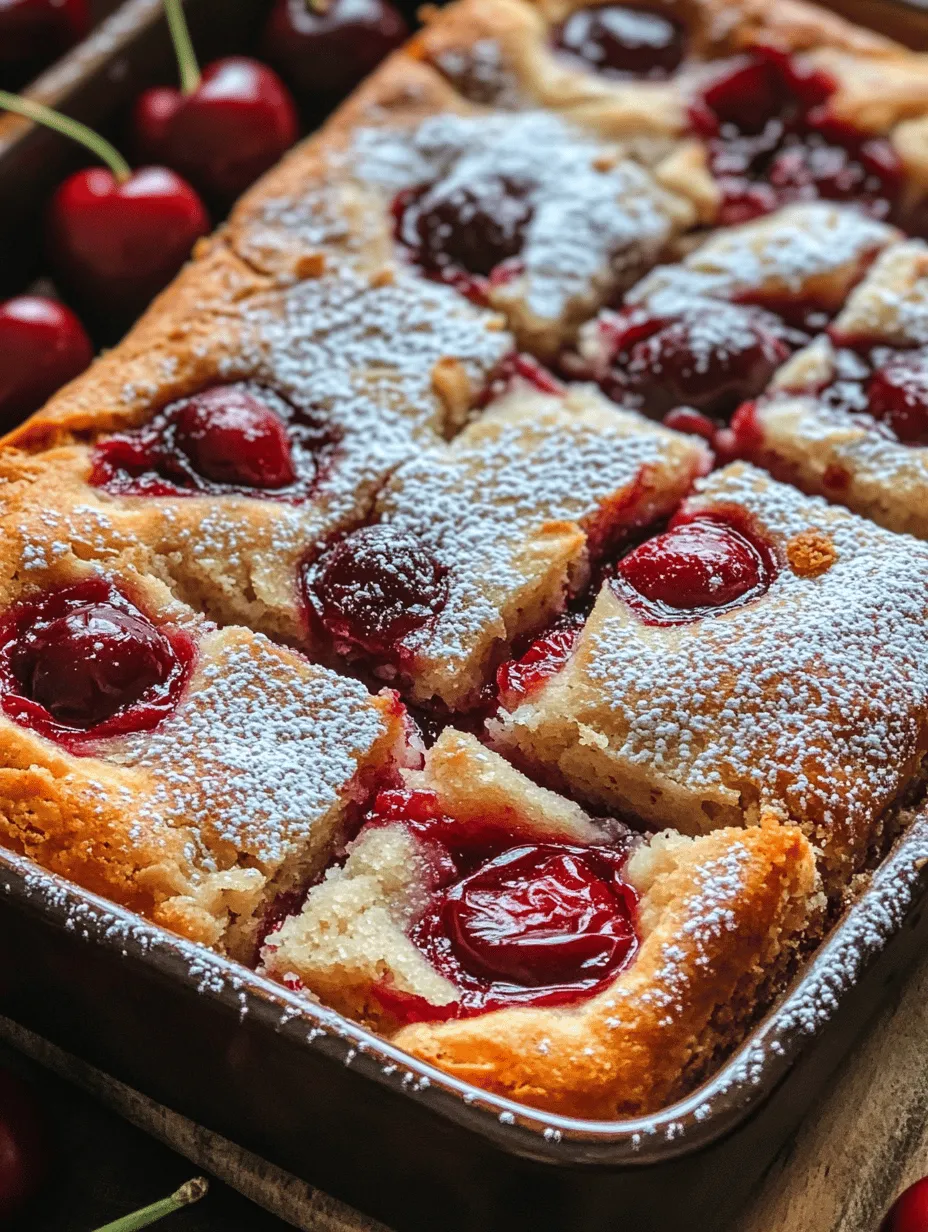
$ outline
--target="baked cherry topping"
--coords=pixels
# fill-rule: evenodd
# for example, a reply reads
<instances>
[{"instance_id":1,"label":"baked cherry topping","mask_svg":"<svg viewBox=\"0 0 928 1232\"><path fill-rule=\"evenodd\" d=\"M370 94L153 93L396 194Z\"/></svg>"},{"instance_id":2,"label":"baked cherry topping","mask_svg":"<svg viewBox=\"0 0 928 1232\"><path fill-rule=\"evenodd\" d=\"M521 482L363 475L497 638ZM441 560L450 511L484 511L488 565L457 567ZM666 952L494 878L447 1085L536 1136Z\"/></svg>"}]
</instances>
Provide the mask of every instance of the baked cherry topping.
<instances>
[{"instance_id":1,"label":"baked cherry topping","mask_svg":"<svg viewBox=\"0 0 928 1232\"><path fill-rule=\"evenodd\" d=\"M571 614L565 616L541 637L536 639L522 655L505 663L498 669L496 678L500 703L508 709L513 709L540 687L545 681L558 672L568 658L576 642L583 624L583 615Z\"/></svg>"},{"instance_id":2,"label":"baked cherry topping","mask_svg":"<svg viewBox=\"0 0 928 1232\"><path fill-rule=\"evenodd\" d=\"M335 442L319 420L296 409L273 391L250 385L216 386L167 407L141 428L107 438L96 447L91 482L119 494L156 496L231 493L296 502L307 499L325 466Z\"/></svg>"},{"instance_id":3,"label":"baked cherry topping","mask_svg":"<svg viewBox=\"0 0 928 1232\"><path fill-rule=\"evenodd\" d=\"M684 406L678 406L666 413L662 418L662 423L667 427L686 434L698 436L711 443L715 436L718 429L717 423L702 413L690 407Z\"/></svg>"},{"instance_id":4,"label":"baked cherry topping","mask_svg":"<svg viewBox=\"0 0 928 1232\"><path fill-rule=\"evenodd\" d=\"M305 568L303 575L304 594L311 610L334 640L339 653L352 654L362 651L375 656L403 660L402 640L428 623L442 610L447 599L447 568L438 562L415 535L388 524L378 524L361 528L339 541L318 561Z\"/></svg>"},{"instance_id":5,"label":"baked cherry topping","mask_svg":"<svg viewBox=\"0 0 928 1232\"><path fill-rule=\"evenodd\" d=\"M483 408L500 397L518 390L531 390L547 394L563 394L564 386L548 369L531 355L513 351L501 360L490 375L480 397L477 401L477 406Z\"/></svg>"},{"instance_id":6,"label":"baked cherry topping","mask_svg":"<svg viewBox=\"0 0 928 1232\"><path fill-rule=\"evenodd\" d=\"M734 58L704 90L690 111L693 127L708 140L710 167L723 195L718 222L727 226L750 220L790 202L821 198L855 203L877 218L893 213L902 185L902 165L889 141L859 131L832 116L826 103L835 88L833 81L820 72L806 70L800 61L772 48L758 47L751 53Z\"/></svg>"},{"instance_id":7,"label":"baked cherry topping","mask_svg":"<svg viewBox=\"0 0 928 1232\"><path fill-rule=\"evenodd\" d=\"M664 13L625 5L609 4L575 10L556 31L554 37L555 45L564 52L582 61L588 67L607 77L665 78L673 73L681 63L686 49L686 32L681 24Z\"/></svg>"},{"instance_id":8,"label":"baked cherry topping","mask_svg":"<svg viewBox=\"0 0 928 1232\"><path fill-rule=\"evenodd\" d=\"M393 204L397 238L417 265L430 276L456 285L465 293L478 298L485 293L486 279L503 280L518 268L515 261L523 246L526 229L532 218L532 207L529 197L530 185L505 176L495 176L473 184L462 184L454 180L442 180L400 193Z\"/></svg>"},{"instance_id":9,"label":"baked cherry topping","mask_svg":"<svg viewBox=\"0 0 928 1232\"><path fill-rule=\"evenodd\" d=\"M717 416L729 415L740 402L759 393L791 353L794 335L777 316L755 306L717 301L682 301L677 315L653 315L647 307L629 307L618 313L602 313L598 324L604 359L596 377L608 395L618 401L640 404L651 414L660 415L682 405Z\"/></svg>"},{"instance_id":10,"label":"baked cherry topping","mask_svg":"<svg viewBox=\"0 0 928 1232\"><path fill-rule=\"evenodd\" d=\"M875 370L869 380L867 390L870 414L889 426L900 441L908 444L928 446L928 352L920 351L897 354Z\"/></svg>"},{"instance_id":11,"label":"baked cherry topping","mask_svg":"<svg viewBox=\"0 0 928 1232\"><path fill-rule=\"evenodd\" d=\"M554 844L526 845L502 853L448 889L440 906L440 924L460 965L475 976L536 988L601 978L621 966L635 937L625 888L618 879L624 857L615 860L591 849ZM434 926L431 920L424 927L429 933Z\"/></svg>"},{"instance_id":12,"label":"baked cherry topping","mask_svg":"<svg viewBox=\"0 0 928 1232\"><path fill-rule=\"evenodd\" d=\"M325 3L311 3L306 0L275 0L263 36L264 54L284 75L294 88L306 94L343 95L370 73L384 57L404 42L408 34L407 24L398 9L387 0L331 0Z\"/></svg>"},{"instance_id":13,"label":"baked cherry topping","mask_svg":"<svg viewBox=\"0 0 928 1232\"><path fill-rule=\"evenodd\" d=\"M101 578L93 578L18 604L0 620L0 687L4 711L15 720L72 747L86 740L150 729L172 711L189 672L194 648L188 635L170 627L159 628L109 582Z\"/></svg>"},{"instance_id":14,"label":"baked cherry topping","mask_svg":"<svg viewBox=\"0 0 928 1232\"><path fill-rule=\"evenodd\" d=\"M632 959L638 944L635 928L636 896L622 876L628 853L624 847L580 846L555 841L537 842L520 835L511 818L485 818L462 823L443 815L432 792L391 791L380 794L370 824L403 823L421 840L429 861L432 899L409 935L434 966L460 990L460 1000L443 1014L425 1002L385 988L377 992L393 1012L406 1021L452 1015L462 1017L513 1004L565 1004L594 994Z\"/></svg>"},{"instance_id":15,"label":"baked cherry topping","mask_svg":"<svg viewBox=\"0 0 928 1232\"><path fill-rule=\"evenodd\" d=\"M643 543L618 563L611 584L614 590L635 612L644 623L661 625L690 622L704 615L730 609L757 598L767 590L775 574L776 564L772 551L743 529L716 515L703 514L688 520L675 520L668 531Z\"/></svg>"},{"instance_id":16,"label":"baked cherry topping","mask_svg":"<svg viewBox=\"0 0 928 1232\"><path fill-rule=\"evenodd\" d=\"M850 415L862 425L891 439L913 446L928 446L928 348L905 350L874 344L865 338L844 338L832 330L834 370L828 383L811 389L800 389L795 392L816 394L823 404ZM760 445L758 440L748 440L747 445ZM742 434L750 425L746 418Z\"/></svg>"}]
</instances>

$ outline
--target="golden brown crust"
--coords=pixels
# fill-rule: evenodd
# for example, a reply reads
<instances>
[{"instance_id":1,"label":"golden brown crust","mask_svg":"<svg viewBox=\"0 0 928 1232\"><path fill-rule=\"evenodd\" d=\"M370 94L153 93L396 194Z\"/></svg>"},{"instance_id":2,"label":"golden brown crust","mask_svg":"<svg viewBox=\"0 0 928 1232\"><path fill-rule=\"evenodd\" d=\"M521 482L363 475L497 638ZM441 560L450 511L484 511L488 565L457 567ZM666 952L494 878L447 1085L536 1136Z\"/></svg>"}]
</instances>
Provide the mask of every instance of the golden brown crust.
<instances>
[{"instance_id":1,"label":"golden brown crust","mask_svg":"<svg viewBox=\"0 0 928 1232\"><path fill-rule=\"evenodd\" d=\"M530 1008L501 1010L475 1018L405 1027L393 1037L393 1043L458 1078L533 1106L571 1116L605 1119L651 1113L685 1092L745 1026L744 1009L753 1005L753 994L778 969L787 970L797 935L807 923L817 881L811 848L797 831L776 827L721 831L696 841L668 837L664 848L641 858L642 919L649 927L633 963L609 989L583 1005L567 1009ZM635 879L635 856L629 870ZM717 1011L729 1006L730 1016Z\"/></svg>"}]
</instances>

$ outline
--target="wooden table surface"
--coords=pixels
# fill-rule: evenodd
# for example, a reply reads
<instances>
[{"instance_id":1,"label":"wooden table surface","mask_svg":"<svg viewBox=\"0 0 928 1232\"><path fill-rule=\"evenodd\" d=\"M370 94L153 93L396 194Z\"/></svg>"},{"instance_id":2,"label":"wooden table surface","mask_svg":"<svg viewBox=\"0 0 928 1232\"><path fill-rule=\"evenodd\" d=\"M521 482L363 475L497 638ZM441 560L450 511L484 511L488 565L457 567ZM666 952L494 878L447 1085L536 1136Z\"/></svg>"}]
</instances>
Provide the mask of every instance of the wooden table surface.
<instances>
[{"instance_id":1,"label":"wooden table surface","mask_svg":"<svg viewBox=\"0 0 928 1232\"><path fill-rule=\"evenodd\" d=\"M85 1232L100 1222L164 1195L200 1169L222 1179L203 1203L172 1219L170 1232L283 1232L287 1226L318 1232L388 1232L304 1183L142 1097L0 1018L0 1037L47 1068L66 1075L77 1087L65 1112L65 1153L65 1182L28 1225L28 1232ZM837 1075L828 1094L780 1156L752 1205L731 1232L877 1232L883 1214L900 1189L928 1171L928 956ZM140 1129L123 1127L114 1112ZM228 1186L275 1214L268 1214ZM80 1178L76 1189L68 1176Z\"/></svg>"}]
</instances>

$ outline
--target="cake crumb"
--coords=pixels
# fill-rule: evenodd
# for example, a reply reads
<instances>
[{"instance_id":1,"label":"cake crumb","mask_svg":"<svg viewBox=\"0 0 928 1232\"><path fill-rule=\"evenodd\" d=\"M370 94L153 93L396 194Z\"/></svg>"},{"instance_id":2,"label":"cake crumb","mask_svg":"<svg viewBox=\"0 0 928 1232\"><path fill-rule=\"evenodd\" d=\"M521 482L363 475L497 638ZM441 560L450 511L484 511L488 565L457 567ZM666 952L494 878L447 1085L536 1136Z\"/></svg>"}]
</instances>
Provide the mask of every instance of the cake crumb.
<instances>
[{"instance_id":1,"label":"cake crumb","mask_svg":"<svg viewBox=\"0 0 928 1232\"><path fill-rule=\"evenodd\" d=\"M790 568L798 577L818 577L828 571L837 561L839 554L831 538L824 532L816 527L801 532L793 536L786 545L786 553Z\"/></svg>"}]
</instances>

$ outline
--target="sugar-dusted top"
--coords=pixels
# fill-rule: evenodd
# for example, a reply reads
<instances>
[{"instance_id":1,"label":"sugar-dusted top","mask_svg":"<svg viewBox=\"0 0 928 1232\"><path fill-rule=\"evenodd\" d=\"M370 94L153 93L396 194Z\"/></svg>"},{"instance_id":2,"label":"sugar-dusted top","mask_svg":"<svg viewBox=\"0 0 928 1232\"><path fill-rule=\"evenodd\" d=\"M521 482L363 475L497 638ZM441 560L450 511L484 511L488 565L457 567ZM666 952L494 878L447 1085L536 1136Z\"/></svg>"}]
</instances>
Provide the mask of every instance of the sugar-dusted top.
<instances>
[{"instance_id":1,"label":"sugar-dusted top","mask_svg":"<svg viewBox=\"0 0 928 1232\"><path fill-rule=\"evenodd\" d=\"M770 479L747 465L736 464L701 481L687 508L692 511L734 508L747 514L757 533L774 545L784 564L764 597L739 608L667 629L643 624L616 599L584 649L585 669L609 719L609 736L620 758L681 784L694 793L730 792L741 808L771 806L824 829L868 826L914 775L928 736L928 545L895 534ZM832 546L834 561L824 572L802 576L787 563L791 539L816 528Z\"/></svg>"},{"instance_id":2,"label":"sugar-dusted top","mask_svg":"<svg viewBox=\"0 0 928 1232\"><path fill-rule=\"evenodd\" d=\"M644 167L549 112L531 111L516 114L440 115L428 118L412 131L362 129L355 135L355 165L359 177L392 192L441 180L450 193L459 187L476 196L501 180L520 187L532 209L520 257L524 275L523 294L531 311L540 318L559 319L572 299L588 295L591 288L630 280L654 259L680 222L690 222L689 209L681 200L660 189Z\"/></svg>"}]
</instances>

